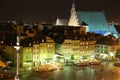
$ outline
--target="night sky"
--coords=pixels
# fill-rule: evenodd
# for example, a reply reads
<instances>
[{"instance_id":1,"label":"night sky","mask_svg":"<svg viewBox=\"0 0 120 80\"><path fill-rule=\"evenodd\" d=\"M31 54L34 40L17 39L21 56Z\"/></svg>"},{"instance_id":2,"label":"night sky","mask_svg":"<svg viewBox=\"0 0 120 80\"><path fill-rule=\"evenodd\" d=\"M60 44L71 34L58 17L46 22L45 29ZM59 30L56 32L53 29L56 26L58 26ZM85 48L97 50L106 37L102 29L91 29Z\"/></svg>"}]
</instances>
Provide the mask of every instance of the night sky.
<instances>
[{"instance_id":1,"label":"night sky","mask_svg":"<svg viewBox=\"0 0 120 80\"><path fill-rule=\"evenodd\" d=\"M69 18L71 6L73 2L73 0L0 0L0 20L17 20L18 16L19 17L24 21L29 22L41 22L39 21L45 22L47 21L54 22L58 14L61 18ZM82 11L102 11L104 10L106 17L107 15L107 20L110 21L120 22L120 1L118 0L74 0L74 1L76 5L77 10Z\"/></svg>"}]
</instances>

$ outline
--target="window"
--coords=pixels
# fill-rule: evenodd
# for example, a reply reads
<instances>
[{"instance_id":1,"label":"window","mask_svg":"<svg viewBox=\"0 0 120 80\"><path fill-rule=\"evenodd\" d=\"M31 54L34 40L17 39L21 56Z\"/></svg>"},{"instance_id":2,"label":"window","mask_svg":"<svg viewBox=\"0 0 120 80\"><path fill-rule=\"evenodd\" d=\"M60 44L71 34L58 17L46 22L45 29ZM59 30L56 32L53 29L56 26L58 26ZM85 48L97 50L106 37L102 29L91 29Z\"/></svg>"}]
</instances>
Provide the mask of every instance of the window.
<instances>
[{"instance_id":1,"label":"window","mask_svg":"<svg viewBox=\"0 0 120 80\"><path fill-rule=\"evenodd\" d=\"M88 42L86 42L86 45L88 45Z\"/></svg>"},{"instance_id":2,"label":"window","mask_svg":"<svg viewBox=\"0 0 120 80\"><path fill-rule=\"evenodd\" d=\"M88 46L85 47L88 48Z\"/></svg>"},{"instance_id":3,"label":"window","mask_svg":"<svg viewBox=\"0 0 120 80\"><path fill-rule=\"evenodd\" d=\"M26 52L28 52L28 49L26 49Z\"/></svg>"}]
</instances>

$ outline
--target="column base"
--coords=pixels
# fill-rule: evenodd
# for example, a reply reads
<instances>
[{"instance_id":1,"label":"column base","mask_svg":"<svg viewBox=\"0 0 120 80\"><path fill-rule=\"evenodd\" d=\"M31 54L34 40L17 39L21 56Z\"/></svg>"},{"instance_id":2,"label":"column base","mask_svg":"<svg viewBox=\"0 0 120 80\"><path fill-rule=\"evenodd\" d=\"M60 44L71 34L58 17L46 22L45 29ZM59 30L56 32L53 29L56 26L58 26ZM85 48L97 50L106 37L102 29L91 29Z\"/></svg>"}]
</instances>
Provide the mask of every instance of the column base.
<instances>
[{"instance_id":1,"label":"column base","mask_svg":"<svg viewBox=\"0 0 120 80\"><path fill-rule=\"evenodd\" d=\"M15 78L15 80L20 80L21 76L20 75L16 75Z\"/></svg>"}]
</instances>

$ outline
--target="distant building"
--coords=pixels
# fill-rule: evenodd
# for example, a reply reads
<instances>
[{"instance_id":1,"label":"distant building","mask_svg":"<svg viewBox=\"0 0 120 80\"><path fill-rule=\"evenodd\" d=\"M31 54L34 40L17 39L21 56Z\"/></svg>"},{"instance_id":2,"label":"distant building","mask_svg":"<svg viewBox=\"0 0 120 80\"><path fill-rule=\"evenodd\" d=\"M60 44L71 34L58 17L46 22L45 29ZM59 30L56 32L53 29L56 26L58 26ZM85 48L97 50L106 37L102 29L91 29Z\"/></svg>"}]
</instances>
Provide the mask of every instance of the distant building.
<instances>
[{"instance_id":1,"label":"distant building","mask_svg":"<svg viewBox=\"0 0 120 80\"><path fill-rule=\"evenodd\" d=\"M92 59L90 58L94 55L95 47L95 42L97 41L93 40L85 39L85 37L82 39L77 38L79 39L75 38L77 39L65 39L63 43L62 44L58 44L56 43L57 48L55 49L58 50L57 53L61 54L61 56L62 54L65 60L66 61L70 61L74 60L77 61L85 59L84 58L88 59Z\"/></svg>"},{"instance_id":2,"label":"distant building","mask_svg":"<svg viewBox=\"0 0 120 80\"><path fill-rule=\"evenodd\" d=\"M27 35L27 37L35 37L36 33L36 31L35 30L31 28L31 29L26 30L25 32Z\"/></svg>"},{"instance_id":3,"label":"distant building","mask_svg":"<svg viewBox=\"0 0 120 80\"><path fill-rule=\"evenodd\" d=\"M119 47L120 43L119 39L115 39L115 38L111 36L106 36L108 37L102 37L98 40L97 40L95 48L95 52L96 58L107 60L112 60L116 58L117 49L118 51L120 49L120 45Z\"/></svg>"},{"instance_id":4,"label":"distant building","mask_svg":"<svg viewBox=\"0 0 120 80\"><path fill-rule=\"evenodd\" d=\"M62 25L60 26L64 25L65 26L66 25L67 27L68 23L68 20L66 19L60 19L58 15L55 25L58 26Z\"/></svg>"},{"instance_id":5,"label":"distant building","mask_svg":"<svg viewBox=\"0 0 120 80\"><path fill-rule=\"evenodd\" d=\"M119 35L120 38L120 24L112 22L110 25L111 26L113 26L114 25Z\"/></svg>"},{"instance_id":6,"label":"distant building","mask_svg":"<svg viewBox=\"0 0 120 80\"><path fill-rule=\"evenodd\" d=\"M55 50L55 44L54 40L49 37L46 37L46 41L44 41L41 43L40 44L40 50L41 64L43 64L48 63L53 61L54 60Z\"/></svg>"},{"instance_id":7,"label":"distant building","mask_svg":"<svg viewBox=\"0 0 120 80\"><path fill-rule=\"evenodd\" d=\"M100 34L104 34L113 33L117 35L118 35L118 34L114 26L110 27L112 28L112 33L109 27L105 16L104 11L100 12L90 11L77 11L75 7L75 6L74 2L72 5L70 18L68 24L70 26L80 26L83 21L89 25L86 27L87 32L92 32Z\"/></svg>"},{"instance_id":8,"label":"distant building","mask_svg":"<svg viewBox=\"0 0 120 80\"><path fill-rule=\"evenodd\" d=\"M110 33L109 33L106 35L111 34L115 37L118 38L120 36L119 32L115 26L114 22L112 22L111 26L110 24L108 28L109 28Z\"/></svg>"},{"instance_id":9,"label":"distant building","mask_svg":"<svg viewBox=\"0 0 120 80\"><path fill-rule=\"evenodd\" d=\"M11 45L15 43L16 32L14 28L15 26L15 25L11 23L7 23L3 22L1 23L0 24L0 43L5 43L3 44Z\"/></svg>"}]
</instances>

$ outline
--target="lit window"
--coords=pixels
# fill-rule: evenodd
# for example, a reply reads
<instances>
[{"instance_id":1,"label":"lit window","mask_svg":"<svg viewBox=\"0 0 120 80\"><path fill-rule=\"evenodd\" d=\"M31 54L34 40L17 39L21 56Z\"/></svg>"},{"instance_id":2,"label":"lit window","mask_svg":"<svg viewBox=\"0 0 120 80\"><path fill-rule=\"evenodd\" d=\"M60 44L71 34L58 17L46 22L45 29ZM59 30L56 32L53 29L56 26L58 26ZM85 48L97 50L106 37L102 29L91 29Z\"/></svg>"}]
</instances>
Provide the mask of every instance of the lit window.
<instances>
[{"instance_id":1,"label":"lit window","mask_svg":"<svg viewBox=\"0 0 120 80\"><path fill-rule=\"evenodd\" d=\"M42 42L44 42L44 39L42 39Z\"/></svg>"},{"instance_id":2,"label":"lit window","mask_svg":"<svg viewBox=\"0 0 120 80\"><path fill-rule=\"evenodd\" d=\"M84 46L84 41L83 44Z\"/></svg>"},{"instance_id":3,"label":"lit window","mask_svg":"<svg viewBox=\"0 0 120 80\"><path fill-rule=\"evenodd\" d=\"M26 49L26 52L28 52L28 49Z\"/></svg>"},{"instance_id":4,"label":"lit window","mask_svg":"<svg viewBox=\"0 0 120 80\"><path fill-rule=\"evenodd\" d=\"M37 56L37 59L39 59L39 56Z\"/></svg>"},{"instance_id":5,"label":"lit window","mask_svg":"<svg viewBox=\"0 0 120 80\"><path fill-rule=\"evenodd\" d=\"M88 48L88 46L85 47Z\"/></svg>"},{"instance_id":6,"label":"lit window","mask_svg":"<svg viewBox=\"0 0 120 80\"><path fill-rule=\"evenodd\" d=\"M31 52L31 49L28 50Z\"/></svg>"},{"instance_id":7,"label":"lit window","mask_svg":"<svg viewBox=\"0 0 120 80\"><path fill-rule=\"evenodd\" d=\"M51 48L53 46L51 43Z\"/></svg>"},{"instance_id":8,"label":"lit window","mask_svg":"<svg viewBox=\"0 0 120 80\"><path fill-rule=\"evenodd\" d=\"M48 47L50 46L49 44Z\"/></svg>"},{"instance_id":9,"label":"lit window","mask_svg":"<svg viewBox=\"0 0 120 80\"><path fill-rule=\"evenodd\" d=\"M29 47L30 46L33 44L29 43Z\"/></svg>"},{"instance_id":10,"label":"lit window","mask_svg":"<svg viewBox=\"0 0 120 80\"><path fill-rule=\"evenodd\" d=\"M82 43L79 44L82 45Z\"/></svg>"},{"instance_id":11,"label":"lit window","mask_svg":"<svg viewBox=\"0 0 120 80\"><path fill-rule=\"evenodd\" d=\"M86 44L88 45L88 41Z\"/></svg>"},{"instance_id":12,"label":"lit window","mask_svg":"<svg viewBox=\"0 0 120 80\"><path fill-rule=\"evenodd\" d=\"M28 59L28 56L26 56L26 59Z\"/></svg>"}]
</instances>

